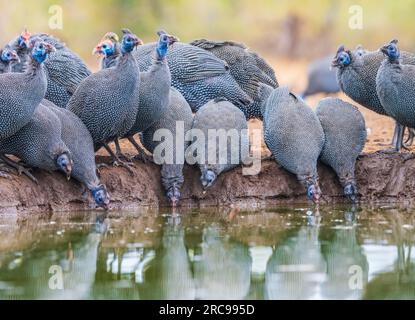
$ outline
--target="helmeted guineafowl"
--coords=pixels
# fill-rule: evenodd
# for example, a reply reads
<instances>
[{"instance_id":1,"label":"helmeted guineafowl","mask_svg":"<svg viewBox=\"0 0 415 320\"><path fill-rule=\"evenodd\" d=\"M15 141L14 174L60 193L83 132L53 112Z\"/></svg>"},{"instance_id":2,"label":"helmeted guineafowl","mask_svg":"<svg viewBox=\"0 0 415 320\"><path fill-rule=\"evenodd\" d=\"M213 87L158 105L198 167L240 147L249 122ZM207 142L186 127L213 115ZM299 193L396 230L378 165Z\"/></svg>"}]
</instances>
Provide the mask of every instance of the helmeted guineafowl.
<instances>
[{"instance_id":1,"label":"helmeted guineafowl","mask_svg":"<svg viewBox=\"0 0 415 320\"><path fill-rule=\"evenodd\" d=\"M393 40L381 48L380 50L386 57L379 68L376 80L376 87L378 96L386 112L399 123L410 128L415 128L415 65L406 63L403 55L400 51L397 45L397 40ZM399 135L397 139L402 139Z\"/></svg>"},{"instance_id":2,"label":"helmeted guineafowl","mask_svg":"<svg viewBox=\"0 0 415 320\"><path fill-rule=\"evenodd\" d=\"M121 47L122 51L122 55L118 60L116 67L101 70L96 73L91 75L82 81L68 103L68 109L77 115L84 123L92 135L95 151L103 146L112 155L114 165L118 164L129 167L124 163L109 148L108 143L127 134L135 122L138 109L140 78L140 73L136 61L131 52L141 41L127 29L123 29L124 34Z\"/></svg>"},{"instance_id":3,"label":"helmeted guineafowl","mask_svg":"<svg viewBox=\"0 0 415 320\"><path fill-rule=\"evenodd\" d=\"M264 118L263 124L264 128L264 140L277 162L290 172L296 175L298 179L307 189L307 195L309 199L318 202L321 194L319 186L317 168L317 162L324 144L324 134L323 129L315 113L306 104L301 98L290 92L287 87L282 87L271 90L268 98L263 106Z\"/></svg>"},{"instance_id":4,"label":"helmeted guineafowl","mask_svg":"<svg viewBox=\"0 0 415 320\"><path fill-rule=\"evenodd\" d=\"M139 154L138 157L145 159L145 154L141 147L135 142L133 136L137 133L142 132L154 123L159 120L169 105L170 99L171 76L166 57L169 47L173 45L178 40L175 36L169 35L164 31L158 31L159 40L155 49L154 56L155 56L152 67L147 71L140 73L140 94L138 110L136 120L133 126L125 136L136 148ZM107 68L111 66L119 55L119 45L116 41L116 34L110 32L105 35L102 42L96 47L95 51L103 55L102 67ZM117 153L122 153L117 142L117 144Z\"/></svg>"},{"instance_id":5,"label":"helmeted guineafowl","mask_svg":"<svg viewBox=\"0 0 415 320\"><path fill-rule=\"evenodd\" d=\"M45 67L48 81L48 85L45 98L56 104L57 106L65 108L70 98L81 81L91 74L88 68L81 58L71 50L63 43L59 40L47 34L35 34L31 36L26 30L15 40L8 45L17 52L20 58L21 62L13 66L13 71L20 72L25 69L26 57L29 53L27 42L37 38L54 46L56 51L51 54L49 58L45 63Z\"/></svg>"},{"instance_id":6,"label":"helmeted guineafowl","mask_svg":"<svg viewBox=\"0 0 415 320\"><path fill-rule=\"evenodd\" d=\"M46 91L47 83L46 74L43 65L43 63L53 49L53 45L40 41L34 44L31 55L30 63L25 73L12 73L0 74L0 141L14 134L29 122L35 109L43 99Z\"/></svg>"},{"instance_id":7,"label":"helmeted guineafowl","mask_svg":"<svg viewBox=\"0 0 415 320\"><path fill-rule=\"evenodd\" d=\"M307 86L302 95L302 99L315 94L320 93L330 94L339 92L340 88L337 82L336 75L336 70L331 68L332 57L330 56L318 60L313 62L309 67L307 78Z\"/></svg>"},{"instance_id":8,"label":"helmeted guineafowl","mask_svg":"<svg viewBox=\"0 0 415 320\"><path fill-rule=\"evenodd\" d=\"M363 106L377 113L384 115L388 115L380 101L376 89L376 80L377 72L383 60L383 56L381 52L376 51L367 53L360 55L345 49L344 46L340 46L332 63L333 67L337 67L337 79L341 89L348 96ZM401 57L405 64L415 64L415 55L407 52L402 52ZM402 139L397 139L395 135L393 143L399 152L402 144ZM397 128L395 132L399 137L403 136L403 127L397 124Z\"/></svg>"},{"instance_id":9,"label":"helmeted guineafowl","mask_svg":"<svg viewBox=\"0 0 415 320\"><path fill-rule=\"evenodd\" d=\"M96 171L94 146L92 138L88 130L82 121L74 114L70 111L66 109L58 107L51 102L45 99L42 104L51 110L59 118L61 125L61 135L62 139L70 151L74 164L71 176L84 185L89 190L97 205L106 209L108 209L110 199L105 186L101 183Z\"/></svg>"},{"instance_id":10,"label":"helmeted guineafowl","mask_svg":"<svg viewBox=\"0 0 415 320\"><path fill-rule=\"evenodd\" d=\"M319 93L331 94L336 93L340 91L339 85L337 81L337 72L335 68L332 68L332 55L324 57L315 61L309 66L308 73L307 87L301 95L303 99L308 96L313 95ZM354 54L361 56L369 52L361 45L357 45L354 51Z\"/></svg>"},{"instance_id":11,"label":"helmeted guineafowl","mask_svg":"<svg viewBox=\"0 0 415 320\"><path fill-rule=\"evenodd\" d=\"M259 84L262 83L275 88L279 85L272 67L262 58L257 54L249 50L245 45L231 41L223 41L217 42L204 39L198 39L190 43L190 44L206 50L212 53L219 58L223 60L228 64L231 74L245 93L252 98L254 102L246 108L246 114L247 118L257 118L262 119L262 115L260 110L259 89Z\"/></svg>"},{"instance_id":12,"label":"helmeted guineafowl","mask_svg":"<svg viewBox=\"0 0 415 320\"><path fill-rule=\"evenodd\" d=\"M143 132L142 139L143 144L146 149L153 153L155 162L162 165L161 172L161 178L163 186L166 191L166 195L173 207L176 206L180 200L181 196L180 190L184 182L183 170L184 164L184 153L189 144L187 141L177 141L181 136L184 140L186 132L192 128L193 116L191 109L189 105L180 92L171 87L170 96L170 103L167 109L159 120ZM162 142L153 140L155 132L160 129L167 130L172 134L173 141L173 145L166 144L164 152L172 156L172 162L168 163L164 163L163 158L157 160L157 155L154 155L154 151ZM180 128L184 128L184 136L181 135ZM183 149L178 148L183 142Z\"/></svg>"},{"instance_id":13,"label":"helmeted guineafowl","mask_svg":"<svg viewBox=\"0 0 415 320\"><path fill-rule=\"evenodd\" d=\"M167 57L168 64L171 72L172 84L185 98L194 112L209 101L218 97L224 97L244 111L253 101L240 87L230 73L228 64L206 50L185 43L177 42L169 50ZM151 66L153 62L153 54L157 43L150 43L141 46L133 53L137 60L141 71L147 71Z\"/></svg>"},{"instance_id":14,"label":"helmeted guineafowl","mask_svg":"<svg viewBox=\"0 0 415 320\"><path fill-rule=\"evenodd\" d=\"M13 135L0 141L0 154L17 156L28 166L51 171L59 170L65 173L69 179L72 171L73 163L70 151L61 138L61 127L59 118L48 108L40 104L35 110L30 122Z\"/></svg>"},{"instance_id":15,"label":"helmeted guineafowl","mask_svg":"<svg viewBox=\"0 0 415 320\"><path fill-rule=\"evenodd\" d=\"M364 148L367 136L364 118L360 111L353 105L337 98L325 98L319 102L316 109L316 113L324 130L325 142L320 158L322 162L328 165L335 171L344 190L344 194L354 202L358 195L355 176L355 164L357 158Z\"/></svg>"},{"instance_id":16,"label":"helmeted guineafowl","mask_svg":"<svg viewBox=\"0 0 415 320\"><path fill-rule=\"evenodd\" d=\"M7 73L11 72L12 68L13 65L20 62L20 60L15 50L13 50L6 46L6 47L0 50L0 74Z\"/></svg>"},{"instance_id":17,"label":"helmeted guineafowl","mask_svg":"<svg viewBox=\"0 0 415 320\"><path fill-rule=\"evenodd\" d=\"M221 173L229 170L237 166L247 158L249 153L249 140L247 132L247 122L244 113L231 103L222 98L218 98L210 101L199 109L194 116L192 128L192 134L196 139L189 148L198 147L198 151L192 160L198 164L201 172L201 181L204 188L210 187ZM197 136L198 133L204 136Z\"/></svg>"}]
</instances>

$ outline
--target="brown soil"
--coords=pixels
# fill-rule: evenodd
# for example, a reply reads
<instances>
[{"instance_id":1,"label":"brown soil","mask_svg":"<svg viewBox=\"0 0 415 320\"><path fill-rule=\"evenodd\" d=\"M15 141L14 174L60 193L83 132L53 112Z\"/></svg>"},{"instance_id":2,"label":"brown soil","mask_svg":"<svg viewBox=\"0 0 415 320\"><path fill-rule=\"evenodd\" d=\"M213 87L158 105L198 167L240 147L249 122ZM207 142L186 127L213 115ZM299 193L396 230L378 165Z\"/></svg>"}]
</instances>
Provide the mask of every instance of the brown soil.
<instances>
[{"instance_id":1,"label":"brown soil","mask_svg":"<svg viewBox=\"0 0 415 320\"><path fill-rule=\"evenodd\" d=\"M261 173L255 176L243 176L240 167L220 176L214 186L205 193L201 187L198 168L192 167L185 167L185 184L182 191L182 206L207 206L216 205L235 206L243 208L253 208L284 203L306 203L305 191L293 175L288 173L272 160L263 161ZM10 179L0 179L0 213L9 214L52 211L75 211L95 208L92 198L82 198L80 185L73 181L68 183L62 174L39 171L33 173L39 181L38 186L25 177L14 176ZM372 203L388 203L405 202L410 203L415 196L415 180L411 178L415 175L415 158L405 161L401 155L387 155L375 153L361 156L357 164L357 179L362 201ZM167 205L160 182L159 166L136 161L132 176L125 168L102 168L102 180L107 186L111 196L111 209L154 208ZM332 170L320 164L319 171L322 191L327 202L344 202L342 191Z\"/></svg>"}]
</instances>

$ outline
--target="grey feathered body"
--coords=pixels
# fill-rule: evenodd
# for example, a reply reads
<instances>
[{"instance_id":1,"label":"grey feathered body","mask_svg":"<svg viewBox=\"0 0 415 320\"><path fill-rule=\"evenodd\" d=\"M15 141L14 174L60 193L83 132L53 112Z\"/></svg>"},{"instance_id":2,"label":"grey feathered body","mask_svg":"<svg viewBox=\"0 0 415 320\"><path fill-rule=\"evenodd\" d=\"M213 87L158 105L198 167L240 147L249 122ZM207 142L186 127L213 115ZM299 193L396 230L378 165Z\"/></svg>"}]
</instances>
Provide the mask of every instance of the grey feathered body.
<instances>
[{"instance_id":1,"label":"grey feathered body","mask_svg":"<svg viewBox=\"0 0 415 320\"><path fill-rule=\"evenodd\" d=\"M274 156L277 162L287 170L296 175L299 180L303 183L314 182L318 178L317 173L317 162L324 144L324 134L323 129L315 113L305 103L302 99L294 95L286 87L282 87L273 90L268 98L264 107L264 139L266 144Z\"/></svg>"},{"instance_id":2,"label":"grey feathered body","mask_svg":"<svg viewBox=\"0 0 415 320\"><path fill-rule=\"evenodd\" d=\"M229 170L239 165L242 161L246 159L249 153L249 139L247 133L243 131L248 129L247 122L244 113L231 103L227 101L217 99L210 101L198 110L194 116L192 128L200 130L204 135L205 159L199 159L198 162L202 174L208 170L212 170L217 176L221 173ZM209 130L223 130L230 135L226 138L226 154L221 153L225 150L219 148L220 143L220 139L216 137L216 145L209 142ZM216 158L213 163L210 162L209 155ZM221 163L221 156L226 159L225 163ZM225 137L218 131L216 131L220 137Z\"/></svg>"},{"instance_id":3,"label":"grey feathered body","mask_svg":"<svg viewBox=\"0 0 415 320\"><path fill-rule=\"evenodd\" d=\"M153 64L148 71L140 73L141 80L140 81L139 100L137 100L138 108L137 116L136 116L134 124L126 135L127 137L143 131L150 127L154 123L158 121L169 107L170 101L171 76L167 61L153 61Z\"/></svg>"},{"instance_id":4,"label":"grey feathered body","mask_svg":"<svg viewBox=\"0 0 415 320\"><path fill-rule=\"evenodd\" d=\"M229 67L226 63L205 50L185 43L176 43L170 47L167 55L167 59L171 74L172 86L176 88L185 98L194 112L210 100L219 97L224 97L242 109L252 101L239 86L229 71ZM146 71L151 67L153 59L156 43L150 43L139 47L133 53L137 60L141 71Z\"/></svg>"},{"instance_id":5,"label":"grey feathered body","mask_svg":"<svg viewBox=\"0 0 415 320\"><path fill-rule=\"evenodd\" d=\"M262 119L262 115L260 110L259 85L261 83L268 85L274 88L278 87L278 82L276 78L275 73L271 67L266 62L266 61L256 54L250 51L245 45L230 41L216 42L203 39L192 41L191 44L207 50L212 53L217 57L225 61L229 66L231 74L245 93L253 99L254 103L247 108L246 114L247 118L258 118Z\"/></svg>"},{"instance_id":6,"label":"grey feathered body","mask_svg":"<svg viewBox=\"0 0 415 320\"><path fill-rule=\"evenodd\" d=\"M64 152L70 153L68 148L61 138L61 127L59 118L48 108L41 103L36 109L29 123L13 135L1 141L0 142L0 153L13 155L19 157L23 162L31 167L35 167L47 170L53 171L58 169L55 161L56 156Z\"/></svg>"},{"instance_id":7,"label":"grey feathered body","mask_svg":"<svg viewBox=\"0 0 415 320\"><path fill-rule=\"evenodd\" d=\"M65 108L70 98L81 81L91 74L89 69L79 56L72 51L63 43L57 39L47 34L36 34L31 37L38 37L55 47L56 51L51 53L45 62L45 66L48 84L45 98L57 105L57 106ZM8 45L18 53L21 62L13 65L12 72L22 72L26 69L26 65L28 61L29 49L20 49L17 44L17 40L14 40Z\"/></svg>"},{"instance_id":8,"label":"grey feathered body","mask_svg":"<svg viewBox=\"0 0 415 320\"><path fill-rule=\"evenodd\" d=\"M399 63L393 63L388 60L390 59L385 59L379 68L376 80L376 87L379 98L385 110L398 122L403 125L411 128L415 128L415 65Z\"/></svg>"},{"instance_id":9,"label":"grey feathered body","mask_svg":"<svg viewBox=\"0 0 415 320\"><path fill-rule=\"evenodd\" d=\"M91 75L81 82L68 104L67 108L78 116L86 126L91 134L94 142L94 149L99 149L103 144L111 141L118 137L122 137L126 135L134 124L138 110L139 92L140 76L136 61L130 53L127 53L118 59L117 67L101 70L96 73Z\"/></svg>"},{"instance_id":10,"label":"grey feathered body","mask_svg":"<svg viewBox=\"0 0 415 320\"><path fill-rule=\"evenodd\" d=\"M25 73L10 73L0 74L0 140L11 136L28 123L32 117L35 109L43 99L45 94L47 85L46 74L43 65L33 61L29 66Z\"/></svg>"},{"instance_id":11,"label":"grey feathered body","mask_svg":"<svg viewBox=\"0 0 415 320\"><path fill-rule=\"evenodd\" d=\"M387 115L387 114L380 101L376 89L376 78L378 70L384 58L383 53L376 51L372 52L368 52L360 57L354 53L352 55L352 61L350 65L346 67L338 69L337 74L338 83L343 92L355 101L367 108L380 114ZM401 54L404 64L415 64L415 55L407 52L402 52Z\"/></svg>"},{"instance_id":12,"label":"grey feathered body","mask_svg":"<svg viewBox=\"0 0 415 320\"><path fill-rule=\"evenodd\" d=\"M364 118L360 111L353 105L337 98L325 98L319 102L316 109L316 113L324 130L325 140L324 146L321 155L321 161L333 168L338 176L343 187L349 183L356 184L355 177L355 164L357 158L364 148L367 136Z\"/></svg>"},{"instance_id":13,"label":"grey feathered body","mask_svg":"<svg viewBox=\"0 0 415 320\"><path fill-rule=\"evenodd\" d=\"M92 138L88 130L84 124L75 114L68 110L63 108L59 108L48 100L43 100L42 104L51 110L59 118L62 128L62 139L69 149L74 163L71 175L77 180L85 185L90 191L96 188L100 185L100 181L96 173L96 168L94 146Z\"/></svg>"},{"instance_id":14,"label":"grey feathered body","mask_svg":"<svg viewBox=\"0 0 415 320\"><path fill-rule=\"evenodd\" d=\"M178 141L176 141L177 128L176 125L179 122L183 122L184 134L192 128L193 116L191 109L189 105L180 92L173 88L171 88L170 95L170 103L167 109L159 120L146 130L143 132L142 139L144 147L152 153L154 150L161 142L152 140L155 132L160 129L166 129L173 134L174 141L173 150L166 150L166 152L172 152L174 163L172 164L162 164L161 174L162 184L167 191L173 184L180 188L184 182L183 171L184 162L183 164L176 158L177 146ZM184 141L184 153L190 142Z\"/></svg>"},{"instance_id":15,"label":"grey feathered body","mask_svg":"<svg viewBox=\"0 0 415 320\"><path fill-rule=\"evenodd\" d=\"M335 69L331 69L331 63L333 57L329 56L313 62L310 66L308 72L308 82L307 87L302 95L305 99L305 97L319 93L336 93L340 91L340 88L337 82Z\"/></svg>"}]
</instances>

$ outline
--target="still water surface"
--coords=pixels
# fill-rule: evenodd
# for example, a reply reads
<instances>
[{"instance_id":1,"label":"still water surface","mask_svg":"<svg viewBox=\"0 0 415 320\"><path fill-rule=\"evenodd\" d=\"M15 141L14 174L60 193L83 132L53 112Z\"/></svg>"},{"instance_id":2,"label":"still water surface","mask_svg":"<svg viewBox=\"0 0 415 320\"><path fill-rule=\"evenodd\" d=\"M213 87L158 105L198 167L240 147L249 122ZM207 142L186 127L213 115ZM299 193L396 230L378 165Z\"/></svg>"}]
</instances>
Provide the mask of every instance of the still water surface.
<instances>
[{"instance_id":1,"label":"still water surface","mask_svg":"<svg viewBox=\"0 0 415 320\"><path fill-rule=\"evenodd\" d=\"M326 207L318 210L298 207L281 207L255 212L247 212L228 209L170 212L117 212L107 216L97 213L58 214L23 218L0 216L0 299L238 299L415 299L415 254L412 249L415 243L415 212L410 209Z\"/></svg>"}]
</instances>

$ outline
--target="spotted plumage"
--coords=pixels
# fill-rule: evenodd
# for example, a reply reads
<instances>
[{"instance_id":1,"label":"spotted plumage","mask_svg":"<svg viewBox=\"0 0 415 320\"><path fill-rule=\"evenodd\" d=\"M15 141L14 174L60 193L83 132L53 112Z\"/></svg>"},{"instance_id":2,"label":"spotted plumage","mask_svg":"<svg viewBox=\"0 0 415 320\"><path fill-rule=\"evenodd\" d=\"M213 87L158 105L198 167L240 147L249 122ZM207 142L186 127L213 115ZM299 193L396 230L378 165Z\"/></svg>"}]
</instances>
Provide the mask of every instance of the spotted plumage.
<instances>
[{"instance_id":1,"label":"spotted plumage","mask_svg":"<svg viewBox=\"0 0 415 320\"><path fill-rule=\"evenodd\" d=\"M21 35L16 39L10 42L9 46L17 52L21 61L13 66L13 72L23 72L26 68L28 59L27 56L30 52L28 48L28 42L38 39L50 44L55 47L56 51L50 55L49 59L45 63L45 68L48 81L48 85L45 97L46 98L60 107L66 107L67 103L81 81L91 74L88 68L81 58L71 50L63 43L59 40L47 34L37 34L31 35L26 32ZM28 40L21 41L26 38Z\"/></svg>"},{"instance_id":2,"label":"spotted plumage","mask_svg":"<svg viewBox=\"0 0 415 320\"><path fill-rule=\"evenodd\" d=\"M68 104L67 108L78 116L86 126L91 134L94 144L96 150L117 138L124 136L131 128L134 124L138 108L140 80L140 74L136 61L130 52L139 44L139 39L128 31L124 30L123 44L122 45L123 51L122 55L118 60L116 67L102 70L89 76L81 82Z\"/></svg>"},{"instance_id":3,"label":"spotted plumage","mask_svg":"<svg viewBox=\"0 0 415 320\"><path fill-rule=\"evenodd\" d=\"M316 109L316 113L324 130L325 142L320 158L322 162L330 166L335 171L344 190L344 194L355 202L357 195L357 185L355 177L355 167L356 159L363 150L366 140L367 133L363 116L359 110L351 104L336 98L325 98L319 102Z\"/></svg>"},{"instance_id":4,"label":"spotted plumage","mask_svg":"<svg viewBox=\"0 0 415 320\"><path fill-rule=\"evenodd\" d=\"M142 139L143 144L146 149L153 153L154 162L162 164L161 173L161 178L163 186L166 191L166 195L173 206L177 205L181 197L180 190L184 182L183 170L184 164L184 153L190 142L181 140L185 138L185 134L192 128L193 116L191 109L189 105L179 91L171 87L170 96L170 103L167 109L161 118L150 127L143 132ZM172 155L172 163L164 163L163 158L157 159L158 154L154 154L154 150L162 143L159 141L153 141L154 135L159 129L168 130L172 135L174 145L166 145L165 152Z\"/></svg>"},{"instance_id":5,"label":"spotted plumage","mask_svg":"<svg viewBox=\"0 0 415 320\"><path fill-rule=\"evenodd\" d=\"M49 54L54 48L50 45L41 41L35 43L31 52L31 61L25 73L10 73L0 74L0 116L1 120L0 127L0 140L7 138L14 134L29 122L33 114L35 109L43 99L46 91L47 83L46 74L43 65L43 63Z\"/></svg>"},{"instance_id":6,"label":"spotted plumage","mask_svg":"<svg viewBox=\"0 0 415 320\"><path fill-rule=\"evenodd\" d=\"M324 144L324 134L323 129L315 113L306 104L301 98L290 92L288 88L284 87L280 87L269 91L269 96L263 107L264 140L277 162L290 172L296 175L298 179L307 189L308 198L318 202L320 195L320 190L318 181L317 162Z\"/></svg>"},{"instance_id":7,"label":"spotted plumage","mask_svg":"<svg viewBox=\"0 0 415 320\"><path fill-rule=\"evenodd\" d=\"M109 202L109 196L104 185L100 181L97 175L96 168L94 146L92 138L88 130L82 121L77 116L67 109L57 107L57 106L47 100L43 100L42 105L46 107L54 113L59 118L61 126L61 136L63 141L70 150L74 165L71 176L84 185L91 193L97 205L104 208L108 208Z\"/></svg>"},{"instance_id":8,"label":"spotted plumage","mask_svg":"<svg viewBox=\"0 0 415 320\"><path fill-rule=\"evenodd\" d=\"M48 108L40 104L35 110L28 124L11 136L0 141L0 154L13 155L19 158L28 166L51 171L60 170L70 176L72 169L72 158L69 149L63 141L61 137L61 127L59 118Z\"/></svg>"},{"instance_id":9,"label":"spotted plumage","mask_svg":"<svg viewBox=\"0 0 415 320\"><path fill-rule=\"evenodd\" d=\"M244 113L228 101L219 98L210 101L196 112L193 122L192 131L196 138L191 147L201 147L194 160L198 163L201 173L201 179L202 185L206 188L210 187L221 173L229 170L237 166L244 161L248 157L249 147L249 139L247 133L247 122ZM217 143L211 143L214 139ZM204 134L201 136L196 136L199 134ZM224 141L223 146L220 141Z\"/></svg>"},{"instance_id":10,"label":"spotted plumage","mask_svg":"<svg viewBox=\"0 0 415 320\"><path fill-rule=\"evenodd\" d=\"M257 54L248 49L245 45L231 41L223 41L219 42L202 39L191 42L190 44L206 50L212 53L217 57L223 60L228 64L231 74L241 88L254 102L246 108L246 114L247 118L257 118L262 119L262 115L260 111L259 88L261 83L268 85L274 88L278 87L278 82L276 78L275 73L271 66L262 58Z\"/></svg>"}]
</instances>

